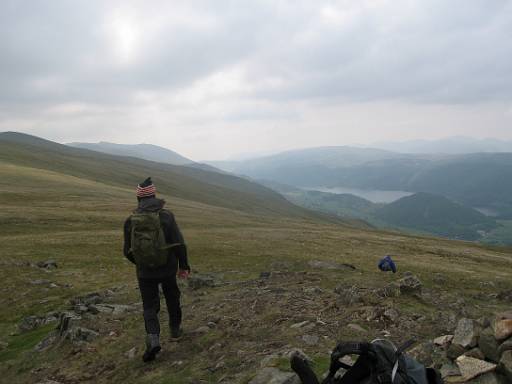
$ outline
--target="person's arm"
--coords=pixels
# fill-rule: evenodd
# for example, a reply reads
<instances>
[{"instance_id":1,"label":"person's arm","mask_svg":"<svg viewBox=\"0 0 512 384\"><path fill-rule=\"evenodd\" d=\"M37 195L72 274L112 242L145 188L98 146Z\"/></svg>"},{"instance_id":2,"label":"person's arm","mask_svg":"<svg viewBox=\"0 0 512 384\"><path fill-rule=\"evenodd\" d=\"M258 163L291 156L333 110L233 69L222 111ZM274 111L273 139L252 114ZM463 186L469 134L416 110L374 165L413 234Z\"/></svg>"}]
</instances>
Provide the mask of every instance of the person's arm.
<instances>
[{"instance_id":1,"label":"person's arm","mask_svg":"<svg viewBox=\"0 0 512 384\"><path fill-rule=\"evenodd\" d=\"M190 267L188 263L188 258L187 249L184 238L177 224L173 214L169 211L165 210L162 215L166 223L165 230L166 228L166 238L167 242L172 244L179 243L180 245L173 248L173 252L174 252L178 260L179 269L181 270L190 272Z\"/></svg>"},{"instance_id":2,"label":"person's arm","mask_svg":"<svg viewBox=\"0 0 512 384\"><path fill-rule=\"evenodd\" d=\"M123 253L126 258L135 265L135 261L130 251L131 247L131 221L129 217L125 222L124 225L124 242Z\"/></svg>"}]
</instances>

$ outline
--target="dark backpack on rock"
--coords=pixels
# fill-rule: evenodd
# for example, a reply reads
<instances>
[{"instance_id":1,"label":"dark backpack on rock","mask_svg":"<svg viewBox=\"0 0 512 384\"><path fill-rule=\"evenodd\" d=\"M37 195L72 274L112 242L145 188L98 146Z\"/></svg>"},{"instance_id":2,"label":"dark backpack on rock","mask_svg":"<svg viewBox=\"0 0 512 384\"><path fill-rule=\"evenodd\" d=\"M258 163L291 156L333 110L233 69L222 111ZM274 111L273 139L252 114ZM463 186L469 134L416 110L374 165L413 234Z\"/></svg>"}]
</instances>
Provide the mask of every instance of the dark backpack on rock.
<instances>
[{"instance_id":1,"label":"dark backpack on rock","mask_svg":"<svg viewBox=\"0 0 512 384\"><path fill-rule=\"evenodd\" d=\"M443 382L438 372L431 368L427 368L412 358L404 354L405 350L413 344L409 342L397 349L389 340L378 339L370 343L366 342L343 342L337 345L331 355L331 362L328 375L321 384L442 384ZM299 376L304 384L319 384L306 361L294 355L291 362L292 368ZM340 361L343 356L358 355L356 362L351 366ZM336 374L342 367L346 370L345 374L339 378Z\"/></svg>"}]
</instances>

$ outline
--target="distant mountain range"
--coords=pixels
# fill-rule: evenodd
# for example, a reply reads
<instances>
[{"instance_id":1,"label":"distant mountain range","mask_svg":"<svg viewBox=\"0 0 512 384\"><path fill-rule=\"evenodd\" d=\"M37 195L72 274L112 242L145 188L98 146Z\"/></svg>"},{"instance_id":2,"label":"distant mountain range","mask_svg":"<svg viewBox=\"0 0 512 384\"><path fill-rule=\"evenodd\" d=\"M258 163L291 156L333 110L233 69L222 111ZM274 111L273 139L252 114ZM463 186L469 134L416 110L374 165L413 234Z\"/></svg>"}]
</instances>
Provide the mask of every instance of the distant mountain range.
<instances>
[{"instance_id":1,"label":"distant mountain range","mask_svg":"<svg viewBox=\"0 0 512 384\"><path fill-rule=\"evenodd\" d=\"M238 162L222 163L209 163L220 168L256 179L262 179L298 187L345 187L375 190L398 190L412 192L424 192L444 196L452 200L474 208L484 208L496 212L503 218L512 218L512 153L481 153L457 155L429 154L402 154L378 149L345 147L324 147L284 152L271 156Z\"/></svg>"},{"instance_id":2,"label":"distant mountain range","mask_svg":"<svg viewBox=\"0 0 512 384\"><path fill-rule=\"evenodd\" d=\"M470 138L470 137L457 136L436 140L414 140L399 142L378 142L373 144L372 147L397 152L419 154L424 153L447 154L463 154L485 152L512 152L512 141L499 140L491 138L481 139Z\"/></svg>"},{"instance_id":3,"label":"distant mountain range","mask_svg":"<svg viewBox=\"0 0 512 384\"><path fill-rule=\"evenodd\" d=\"M176 165L192 164L195 162L169 149L163 147L150 144L137 144L133 145L112 143L108 142L89 143L81 142L66 143L66 145L78 148L86 149L120 156L126 156L135 157L147 160Z\"/></svg>"},{"instance_id":4,"label":"distant mountain range","mask_svg":"<svg viewBox=\"0 0 512 384\"><path fill-rule=\"evenodd\" d=\"M363 198L348 194L336 194L310 190L305 190L267 181L261 182L279 192L293 203L311 209L336 215L345 218L356 218L364 220L377 227L433 234L444 237L465 240L484 240L489 234L502 226L493 218L488 217L474 209L454 202L442 196L425 193L418 193L401 198L389 204L373 203ZM505 244L511 238L501 239Z\"/></svg>"}]
</instances>

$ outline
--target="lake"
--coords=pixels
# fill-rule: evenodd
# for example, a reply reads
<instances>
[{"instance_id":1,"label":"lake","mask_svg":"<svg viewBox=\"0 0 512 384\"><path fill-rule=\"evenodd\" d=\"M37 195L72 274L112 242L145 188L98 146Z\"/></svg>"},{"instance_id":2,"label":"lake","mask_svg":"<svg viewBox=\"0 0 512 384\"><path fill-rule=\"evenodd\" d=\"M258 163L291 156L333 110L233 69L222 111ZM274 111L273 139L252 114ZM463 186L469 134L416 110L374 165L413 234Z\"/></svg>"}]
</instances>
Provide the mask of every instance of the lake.
<instances>
[{"instance_id":1,"label":"lake","mask_svg":"<svg viewBox=\"0 0 512 384\"><path fill-rule=\"evenodd\" d=\"M407 196L413 195L415 193L403 191L375 190L369 190L352 188L340 187L305 187L301 189L309 190L313 190L330 193L337 194L352 194L370 201L374 203L390 203Z\"/></svg>"}]
</instances>

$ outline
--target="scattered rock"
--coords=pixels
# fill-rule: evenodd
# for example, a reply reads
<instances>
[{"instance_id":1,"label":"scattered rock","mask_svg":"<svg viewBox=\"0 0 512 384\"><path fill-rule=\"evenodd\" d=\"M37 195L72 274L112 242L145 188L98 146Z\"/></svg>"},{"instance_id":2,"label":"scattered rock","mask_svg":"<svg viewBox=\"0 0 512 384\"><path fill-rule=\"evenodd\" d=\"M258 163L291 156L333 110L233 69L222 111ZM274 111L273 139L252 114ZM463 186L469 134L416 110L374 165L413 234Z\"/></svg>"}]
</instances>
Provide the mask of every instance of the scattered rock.
<instances>
[{"instance_id":1,"label":"scattered rock","mask_svg":"<svg viewBox=\"0 0 512 384\"><path fill-rule=\"evenodd\" d=\"M197 289L211 287L215 287L216 283L215 280L212 276L204 275L193 275L188 278L188 286L192 289L196 290Z\"/></svg>"},{"instance_id":2,"label":"scattered rock","mask_svg":"<svg viewBox=\"0 0 512 384\"><path fill-rule=\"evenodd\" d=\"M479 376L468 382L466 383L469 384L501 384L502 382L498 377L495 372L490 372Z\"/></svg>"},{"instance_id":3,"label":"scattered rock","mask_svg":"<svg viewBox=\"0 0 512 384\"><path fill-rule=\"evenodd\" d=\"M300 384L300 380L295 373L287 372L280 371L279 369L271 367L262 368L258 373L253 379L249 381L249 384Z\"/></svg>"},{"instance_id":4,"label":"scattered rock","mask_svg":"<svg viewBox=\"0 0 512 384\"><path fill-rule=\"evenodd\" d=\"M90 342L92 341L99 336L99 333L90 329L82 327L74 327L67 333L66 337L70 340L75 343L86 342Z\"/></svg>"},{"instance_id":5,"label":"scattered rock","mask_svg":"<svg viewBox=\"0 0 512 384\"><path fill-rule=\"evenodd\" d=\"M260 365L261 368L268 367L272 367L276 365L279 357L277 354L273 354L266 356L261 360Z\"/></svg>"},{"instance_id":6,"label":"scattered rock","mask_svg":"<svg viewBox=\"0 0 512 384\"><path fill-rule=\"evenodd\" d=\"M56 261L52 260L49 260L45 261L40 261L36 263L36 266L40 268L49 269L54 269L58 268Z\"/></svg>"},{"instance_id":7,"label":"scattered rock","mask_svg":"<svg viewBox=\"0 0 512 384\"><path fill-rule=\"evenodd\" d=\"M384 297L399 297L401 293L400 289L400 285L398 282L394 282L382 288L376 290L376 292L379 296Z\"/></svg>"},{"instance_id":8,"label":"scattered rock","mask_svg":"<svg viewBox=\"0 0 512 384\"><path fill-rule=\"evenodd\" d=\"M363 301L361 292L359 290L355 285L349 288L341 287L343 286L339 286L335 288L335 293L339 294L336 300L336 304L339 308L343 308L346 306L352 305Z\"/></svg>"},{"instance_id":9,"label":"scattered rock","mask_svg":"<svg viewBox=\"0 0 512 384\"><path fill-rule=\"evenodd\" d=\"M363 333L363 334L367 333L367 330L360 326L360 325L352 323L351 323L347 325L347 329L348 328L358 333Z\"/></svg>"},{"instance_id":10,"label":"scattered rock","mask_svg":"<svg viewBox=\"0 0 512 384\"><path fill-rule=\"evenodd\" d=\"M388 308L384 310L383 316L384 318L394 323L398 321L400 317L400 315L398 311L394 308Z\"/></svg>"},{"instance_id":11,"label":"scattered rock","mask_svg":"<svg viewBox=\"0 0 512 384\"><path fill-rule=\"evenodd\" d=\"M479 326L475 321L467 318L463 318L459 320L457 327L455 331L454 336L452 343L458 345L462 346L464 348L472 348L477 345L480 331Z\"/></svg>"},{"instance_id":12,"label":"scattered rock","mask_svg":"<svg viewBox=\"0 0 512 384\"><path fill-rule=\"evenodd\" d=\"M454 360L465 353L465 348L457 344L452 343L448 348L446 352L446 356L450 359Z\"/></svg>"},{"instance_id":13,"label":"scattered rock","mask_svg":"<svg viewBox=\"0 0 512 384\"><path fill-rule=\"evenodd\" d=\"M505 340L512 335L512 311L508 311L510 312L505 312L500 314L496 317L495 328L495 338L499 341Z\"/></svg>"},{"instance_id":14,"label":"scattered rock","mask_svg":"<svg viewBox=\"0 0 512 384\"><path fill-rule=\"evenodd\" d=\"M313 346L317 345L319 341L319 337L315 335L309 335L307 334L302 336L302 340L308 345Z\"/></svg>"},{"instance_id":15,"label":"scattered rock","mask_svg":"<svg viewBox=\"0 0 512 384\"><path fill-rule=\"evenodd\" d=\"M454 376L460 376L461 374L459 369L456 364L450 362L442 365L440 369L440 373L443 379L446 379L447 377Z\"/></svg>"},{"instance_id":16,"label":"scattered rock","mask_svg":"<svg viewBox=\"0 0 512 384\"><path fill-rule=\"evenodd\" d=\"M202 334L204 333L208 333L210 331L210 327L206 326L202 326L198 328L193 332L196 333Z\"/></svg>"},{"instance_id":17,"label":"scattered rock","mask_svg":"<svg viewBox=\"0 0 512 384\"><path fill-rule=\"evenodd\" d=\"M18 326L18 333L22 333L31 331L41 326L49 324L53 322L58 322L58 314L53 312L43 316L29 316L22 319Z\"/></svg>"},{"instance_id":18,"label":"scattered rock","mask_svg":"<svg viewBox=\"0 0 512 384\"><path fill-rule=\"evenodd\" d=\"M305 294L312 294L317 295L323 293L323 290L321 288L317 287L311 287L307 288L304 288L303 290Z\"/></svg>"},{"instance_id":19,"label":"scattered rock","mask_svg":"<svg viewBox=\"0 0 512 384\"><path fill-rule=\"evenodd\" d=\"M265 272L260 272L260 274L259 278L262 279L268 279L270 278L272 273L268 271L263 271Z\"/></svg>"},{"instance_id":20,"label":"scattered rock","mask_svg":"<svg viewBox=\"0 0 512 384\"><path fill-rule=\"evenodd\" d=\"M125 353L125 357L130 360L133 360L136 356L137 352L137 348L135 346Z\"/></svg>"},{"instance_id":21,"label":"scattered rock","mask_svg":"<svg viewBox=\"0 0 512 384\"><path fill-rule=\"evenodd\" d=\"M498 300L505 301L511 303L512 303L512 290L506 290L498 293L496 297L497 297Z\"/></svg>"},{"instance_id":22,"label":"scattered rock","mask_svg":"<svg viewBox=\"0 0 512 384\"><path fill-rule=\"evenodd\" d=\"M71 304L74 306L81 305L89 306L95 304L99 304L103 302L104 300L103 296L99 293L98 292L94 292L88 294L84 296L78 296L71 300Z\"/></svg>"},{"instance_id":23,"label":"scattered rock","mask_svg":"<svg viewBox=\"0 0 512 384\"><path fill-rule=\"evenodd\" d=\"M33 349L37 352L42 352L46 350L52 346L55 342L57 340L58 334L55 330L37 344Z\"/></svg>"},{"instance_id":24,"label":"scattered rock","mask_svg":"<svg viewBox=\"0 0 512 384\"><path fill-rule=\"evenodd\" d=\"M445 347L449 345L452 341L454 336L452 335L445 335L436 338L433 340L434 344L440 346Z\"/></svg>"},{"instance_id":25,"label":"scattered rock","mask_svg":"<svg viewBox=\"0 0 512 384\"><path fill-rule=\"evenodd\" d=\"M464 356L471 357L481 360L485 360L485 356L479 348L474 348L468 351L463 354Z\"/></svg>"},{"instance_id":26,"label":"scattered rock","mask_svg":"<svg viewBox=\"0 0 512 384\"><path fill-rule=\"evenodd\" d=\"M292 329L296 329L301 328L306 325L310 323L309 322L308 320L305 321L293 324L289 327Z\"/></svg>"},{"instance_id":27,"label":"scattered rock","mask_svg":"<svg viewBox=\"0 0 512 384\"><path fill-rule=\"evenodd\" d=\"M499 364L499 370L507 377L510 382L512 382L512 350L507 350L509 351L505 351L501 357Z\"/></svg>"},{"instance_id":28,"label":"scattered rock","mask_svg":"<svg viewBox=\"0 0 512 384\"><path fill-rule=\"evenodd\" d=\"M463 380L469 380L488 372L491 372L495 370L497 366L494 364L481 360L466 356L461 356L456 359L457 366L460 370Z\"/></svg>"},{"instance_id":29,"label":"scattered rock","mask_svg":"<svg viewBox=\"0 0 512 384\"><path fill-rule=\"evenodd\" d=\"M317 260L313 260L308 262L308 265L313 268L325 269L332 270L356 270L356 267L350 264L344 263L338 263L326 261Z\"/></svg>"},{"instance_id":30,"label":"scattered rock","mask_svg":"<svg viewBox=\"0 0 512 384\"><path fill-rule=\"evenodd\" d=\"M73 313L67 312L63 312L62 314L61 312L59 319L59 323L57 327L58 335L61 337L66 337L67 334L73 327L81 318Z\"/></svg>"},{"instance_id":31,"label":"scattered rock","mask_svg":"<svg viewBox=\"0 0 512 384\"><path fill-rule=\"evenodd\" d=\"M94 314L103 313L116 315L120 315L134 310L133 306L128 305L116 304L92 304L87 307L90 312Z\"/></svg>"},{"instance_id":32,"label":"scattered rock","mask_svg":"<svg viewBox=\"0 0 512 384\"><path fill-rule=\"evenodd\" d=\"M491 327L487 327L480 333L479 342L479 347L486 359L496 363L499 361L500 354L498 348L498 344L495 338L493 329Z\"/></svg>"},{"instance_id":33,"label":"scattered rock","mask_svg":"<svg viewBox=\"0 0 512 384\"><path fill-rule=\"evenodd\" d=\"M405 272L404 277L398 281L399 286L401 294L420 294L422 289L422 284L418 277L409 272Z\"/></svg>"},{"instance_id":34,"label":"scattered rock","mask_svg":"<svg viewBox=\"0 0 512 384\"><path fill-rule=\"evenodd\" d=\"M512 337L501 344L498 348L498 355L501 356L504 352L508 350L512 350Z\"/></svg>"}]
</instances>

